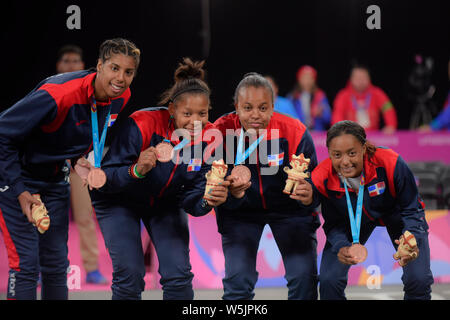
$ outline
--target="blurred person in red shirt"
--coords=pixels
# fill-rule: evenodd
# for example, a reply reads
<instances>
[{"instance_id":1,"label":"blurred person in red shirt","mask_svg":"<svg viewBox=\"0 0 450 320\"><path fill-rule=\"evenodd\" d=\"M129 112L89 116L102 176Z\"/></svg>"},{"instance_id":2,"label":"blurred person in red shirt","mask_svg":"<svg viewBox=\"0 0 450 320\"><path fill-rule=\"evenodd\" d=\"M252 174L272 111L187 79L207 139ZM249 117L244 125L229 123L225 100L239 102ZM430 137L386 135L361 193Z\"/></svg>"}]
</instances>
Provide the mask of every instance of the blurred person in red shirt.
<instances>
[{"instance_id":1,"label":"blurred person in red shirt","mask_svg":"<svg viewBox=\"0 0 450 320\"><path fill-rule=\"evenodd\" d=\"M363 65L357 64L352 67L349 81L346 87L340 90L335 98L332 116L332 125L343 120L349 120L357 122L367 131L380 129L380 113L382 114L385 125L381 130L385 133L394 133L397 128L397 117L395 109L385 92L380 88L372 84L369 71L367 67Z\"/></svg>"}]
</instances>

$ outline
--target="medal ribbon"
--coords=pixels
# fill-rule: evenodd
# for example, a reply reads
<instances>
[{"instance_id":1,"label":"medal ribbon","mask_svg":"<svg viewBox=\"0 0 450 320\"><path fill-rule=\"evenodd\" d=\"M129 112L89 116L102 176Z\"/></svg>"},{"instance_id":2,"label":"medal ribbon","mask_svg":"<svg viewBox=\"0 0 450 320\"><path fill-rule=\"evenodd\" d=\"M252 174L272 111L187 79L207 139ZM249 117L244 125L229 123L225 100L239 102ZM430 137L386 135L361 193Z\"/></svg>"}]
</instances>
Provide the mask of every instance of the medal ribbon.
<instances>
[{"instance_id":1,"label":"medal ribbon","mask_svg":"<svg viewBox=\"0 0 450 320\"><path fill-rule=\"evenodd\" d=\"M244 148L244 132L242 127L241 130L238 145L236 154L235 165L238 165L244 162L249 156L257 147L265 135L265 133L259 137L256 141L251 144L247 150L243 153L241 152Z\"/></svg>"},{"instance_id":2,"label":"medal ribbon","mask_svg":"<svg viewBox=\"0 0 450 320\"><path fill-rule=\"evenodd\" d=\"M181 149L190 142L190 139L184 138L181 142L174 147L174 151ZM173 119L172 116L169 120L168 128L166 132L166 137L163 141L171 145L171 140L170 142L168 135L169 137L169 129L172 123Z\"/></svg>"},{"instance_id":3,"label":"medal ribbon","mask_svg":"<svg viewBox=\"0 0 450 320\"><path fill-rule=\"evenodd\" d=\"M371 99L371 95L369 92L366 97L365 103L364 104L364 108L362 108L367 110L369 108ZM356 99L354 95L351 96L352 104L353 108L356 110L360 109L359 108L359 105L357 104Z\"/></svg>"},{"instance_id":4,"label":"medal ribbon","mask_svg":"<svg viewBox=\"0 0 450 320\"><path fill-rule=\"evenodd\" d=\"M93 140L94 158L95 164L93 165L97 168L100 168L103 151L106 138L106 134L111 111L112 105L109 105L108 113L106 119L103 129L101 137L99 142L99 133L98 124L97 109L95 97L92 97L91 106L91 114L92 134Z\"/></svg>"},{"instance_id":5,"label":"medal ribbon","mask_svg":"<svg viewBox=\"0 0 450 320\"><path fill-rule=\"evenodd\" d=\"M364 171L361 175L360 183L357 200L356 217L355 216L348 192L346 178L344 181L344 185L347 203L348 210L350 221L353 243L359 243L360 231L361 220L362 212L363 201L364 189L364 184L365 182Z\"/></svg>"}]
</instances>

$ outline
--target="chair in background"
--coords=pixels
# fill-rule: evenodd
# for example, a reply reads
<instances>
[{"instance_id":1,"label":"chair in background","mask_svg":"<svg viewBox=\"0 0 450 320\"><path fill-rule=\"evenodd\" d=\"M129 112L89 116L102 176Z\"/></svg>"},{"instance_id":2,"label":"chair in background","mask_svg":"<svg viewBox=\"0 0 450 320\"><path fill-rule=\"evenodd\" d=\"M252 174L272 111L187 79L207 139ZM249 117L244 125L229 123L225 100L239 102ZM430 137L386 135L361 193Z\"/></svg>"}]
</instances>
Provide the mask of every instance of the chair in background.
<instances>
[{"instance_id":1,"label":"chair in background","mask_svg":"<svg viewBox=\"0 0 450 320\"><path fill-rule=\"evenodd\" d=\"M408 164L415 177L419 192L428 210L444 209L446 205L445 204L443 194L443 181L442 179L444 174L447 170L447 166L441 162L437 161L427 162L412 162Z\"/></svg>"}]
</instances>

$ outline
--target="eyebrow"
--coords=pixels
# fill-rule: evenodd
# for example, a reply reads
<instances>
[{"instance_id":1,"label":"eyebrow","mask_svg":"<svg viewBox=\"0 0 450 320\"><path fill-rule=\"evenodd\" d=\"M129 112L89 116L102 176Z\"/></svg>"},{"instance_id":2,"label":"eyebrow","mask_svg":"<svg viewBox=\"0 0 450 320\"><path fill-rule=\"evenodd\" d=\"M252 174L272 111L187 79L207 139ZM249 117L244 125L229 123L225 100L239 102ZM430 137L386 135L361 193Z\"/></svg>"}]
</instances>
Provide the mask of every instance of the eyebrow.
<instances>
[{"instance_id":1,"label":"eyebrow","mask_svg":"<svg viewBox=\"0 0 450 320\"><path fill-rule=\"evenodd\" d=\"M243 105L249 105L253 107L253 104L249 102L244 102ZM257 106L259 107L265 105L269 104L267 103L269 102L262 102L262 103Z\"/></svg>"},{"instance_id":2,"label":"eyebrow","mask_svg":"<svg viewBox=\"0 0 450 320\"><path fill-rule=\"evenodd\" d=\"M330 149L331 152L347 152L351 151L355 149L355 147L353 147L349 149L343 151L339 150Z\"/></svg>"},{"instance_id":3,"label":"eyebrow","mask_svg":"<svg viewBox=\"0 0 450 320\"><path fill-rule=\"evenodd\" d=\"M121 66L113 62L111 62L112 65L116 67L121 68ZM135 71L135 68L129 68L127 69L125 70L127 71Z\"/></svg>"}]
</instances>

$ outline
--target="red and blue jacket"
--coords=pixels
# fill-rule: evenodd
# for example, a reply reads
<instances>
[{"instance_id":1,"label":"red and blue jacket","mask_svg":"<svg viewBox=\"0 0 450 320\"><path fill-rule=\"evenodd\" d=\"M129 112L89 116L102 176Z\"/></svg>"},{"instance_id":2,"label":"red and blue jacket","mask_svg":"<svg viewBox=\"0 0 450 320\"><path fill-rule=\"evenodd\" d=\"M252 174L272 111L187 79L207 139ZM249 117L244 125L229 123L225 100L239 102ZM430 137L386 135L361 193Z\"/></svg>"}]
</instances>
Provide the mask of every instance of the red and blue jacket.
<instances>
[{"instance_id":1,"label":"red and blue jacket","mask_svg":"<svg viewBox=\"0 0 450 320\"><path fill-rule=\"evenodd\" d=\"M363 211L361 219L361 231L365 224L374 224L378 226L388 226L392 224L402 223L403 231L407 230L416 235L428 229L424 215L424 205L419 195L414 176L402 157L390 149L378 147L374 155L369 159L366 153L364 157L364 164L365 184L363 200ZM320 163L312 173L312 178L315 201L320 201L324 223L323 227L328 241L332 246L332 250L337 253L342 247L351 245L352 241L351 230L344 187L343 183L332 166L331 158L328 158ZM355 189L348 188L349 194L353 208L356 208L357 196Z\"/></svg>"},{"instance_id":2,"label":"red and blue jacket","mask_svg":"<svg viewBox=\"0 0 450 320\"><path fill-rule=\"evenodd\" d=\"M13 195L17 196L27 189L24 184L25 180L58 181L65 179L61 169L65 164L65 159L75 159L89 152L92 147L91 112L91 99L94 94L93 81L97 73L90 71L79 71L51 76L40 83L26 96L11 107L0 114L0 186L10 188ZM131 94L128 88L122 95L105 103L97 102L99 128L103 128L107 114L106 106L111 105L111 119L114 119L127 103Z\"/></svg>"},{"instance_id":3,"label":"red and blue jacket","mask_svg":"<svg viewBox=\"0 0 450 320\"><path fill-rule=\"evenodd\" d=\"M141 152L164 141L164 139L170 139L173 146L179 145L180 141L173 133L175 129L167 108L163 107L142 109L135 112L118 128L118 136L112 141L111 145L102 162L102 168L105 172L107 177L107 184L99 190L91 192L93 203L97 205L106 204L130 206L145 208L151 207L153 211L175 210L181 207L193 216L201 216L207 214L212 208L203 208L201 204L206 185L206 179L205 175L211 168L204 156L213 151L207 147L213 145L202 140L204 132L215 127L209 122L204 128L202 134L182 148L175 151L174 161L163 162L157 161L157 165L142 178L135 176L131 168L137 161Z\"/></svg>"},{"instance_id":4,"label":"red and blue jacket","mask_svg":"<svg viewBox=\"0 0 450 320\"><path fill-rule=\"evenodd\" d=\"M251 170L251 187L247 189L244 198L236 199L230 195L226 203L216 209L220 212L222 211L228 214L251 215L263 212L279 215L311 215L315 208L305 207L298 201L292 199L283 192L288 174L284 172L283 167L288 166L292 156L304 153L305 158L310 158L309 173L317 166L317 159L314 145L311 137L306 127L299 120L280 113L274 112L269 122L266 134L260 144L244 163ZM242 129L237 113L233 112L225 115L216 120L214 124L221 131L224 138L226 162L228 166L228 175L233 167L238 141L236 130ZM230 148L228 141L234 140L234 149ZM233 137L227 137L227 132L230 128ZM256 154L256 161L250 161Z\"/></svg>"}]
</instances>

